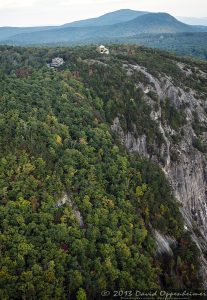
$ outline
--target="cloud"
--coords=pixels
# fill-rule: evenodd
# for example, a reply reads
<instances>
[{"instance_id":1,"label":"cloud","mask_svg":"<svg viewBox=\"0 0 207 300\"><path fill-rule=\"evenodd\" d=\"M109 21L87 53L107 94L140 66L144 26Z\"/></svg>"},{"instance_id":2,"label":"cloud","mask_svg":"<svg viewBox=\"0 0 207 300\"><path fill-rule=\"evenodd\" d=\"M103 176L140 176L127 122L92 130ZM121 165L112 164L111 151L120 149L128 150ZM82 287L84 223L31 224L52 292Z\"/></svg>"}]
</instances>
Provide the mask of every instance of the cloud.
<instances>
[{"instance_id":1,"label":"cloud","mask_svg":"<svg viewBox=\"0 0 207 300\"><path fill-rule=\"evenodd\" d=\"M0 0L0 9L7 9L26 8L33 7L37 10L37 6L41 5L42 8L46 8L46 7L50 8L52 6L56 6L56 7L60 6L64 6L71 7L69 6L87 5L102 4L112 2L116 3L119 2L123 2L125 1L115 0L110 1L108 0L60 0Z\"/></svg>"},{"instance_id":2,"label":"cloud","mask_svg":"<svg viewBox=\"0 0 207 300\"><path fill-rule=\"evenodd\" d=\"M71 0L69 1L65 0L61 0L57 2L59 3L58 4L70 6L70 5L79 4L87 5L90 4L94 4L96 3L97 5L97 0ZM99 4L102 3L107 2L107 0L99 0L98 2Z\"/></svg>"},{"instance_id":3,"label":"cloud","mask_svg":"<svg viewBox=\"0 0 207 300\"><path fill-rule=\"evenodd\" d=\"M4 10L8 9L12 9L32 7L35 3L35 0L27 0L29 1L25 0L0 0L0 9L4 9Z\"/></svg>"}]
</instances>

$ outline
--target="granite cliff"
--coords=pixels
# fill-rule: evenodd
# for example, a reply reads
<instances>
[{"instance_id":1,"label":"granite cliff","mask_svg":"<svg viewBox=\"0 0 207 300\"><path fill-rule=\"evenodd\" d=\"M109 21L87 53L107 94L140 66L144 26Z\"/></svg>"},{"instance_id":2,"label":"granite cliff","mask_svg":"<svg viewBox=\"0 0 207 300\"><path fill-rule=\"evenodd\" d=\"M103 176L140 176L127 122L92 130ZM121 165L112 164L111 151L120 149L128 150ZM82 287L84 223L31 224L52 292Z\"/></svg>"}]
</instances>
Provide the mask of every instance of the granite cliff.
<instances>
[{"instance_id":1,"label":"granite cliff","mask_svg":"<svg viewBox=\"0 0 207 300\"><path fill-rule=\"evenodd\" d=\"M131 76L137 72L143 74L146 80L145 84L139 81L135 82L136 86L142 89L146 103L150 106L151 110L150 117L155 122L160 133L163 137L163 141L159 149L157 149L156 141L154 141L154 153L152 154L148 146L146 133L137 136L135 127L134 132L124 132L120 123L119 117L114 118L111 128L119 137L124 145L132 152L137 152L142 156L149 158L159 163L166 175L174 192L175 196L181 204L181 209L185 224L185 229L191 232L193 238L201 252L202 268L202 272L205 284L207 286L206 276L207 272L205 255L207 248L207 176L206 153L207 134L206 130L207 122L207 112L206 114L207 101L206 94L199 93L196 89L186 87L182 81L175 83L174 78L165 74L161 74L157 76L151 74L150 69L138 64L130 64L124 63L123 67L126 72L126 76ZM185 115L183 122L176 129L173 123L166 118L165 107L166 100L179 114ZM184 78L189 79L193 74L191 68L185 63L176 62L177 67L180 69ZM207 73L197 68L195 72L197 77L202 79L207 83ZM156 102L151 98L156 98Z\"/></svg>"}]
</instances>

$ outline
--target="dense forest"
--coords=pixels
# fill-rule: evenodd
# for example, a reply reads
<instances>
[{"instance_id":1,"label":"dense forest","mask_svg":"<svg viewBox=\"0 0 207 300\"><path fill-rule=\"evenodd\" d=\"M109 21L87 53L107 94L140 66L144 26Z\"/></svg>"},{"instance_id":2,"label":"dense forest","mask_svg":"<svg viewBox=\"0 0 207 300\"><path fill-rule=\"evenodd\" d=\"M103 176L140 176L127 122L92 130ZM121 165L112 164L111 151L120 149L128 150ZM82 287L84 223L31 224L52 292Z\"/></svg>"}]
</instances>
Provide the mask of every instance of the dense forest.
<instances>
[{"instance_id":1,"label":"dense forest","mask_svg":"<svg viewBox=\"0 0 207 300\"><path fill-rule=\"evenodd\" d=\"M200 59L207 60L207 32L202 32L200 33L177 33L171 34L167 33L163 34L143 34L132 37L126 38L118 38L111 41L107 40L104 42L110 43L108 42L115 43L119 43L143 45L143 46L166 50L173 52L181 56L189 56L196 57Z\"/></svg>"},{"instance_id":2,"label":"dense forest","mask_svg":"<svg viewBox=\"0 0 207 300\"><path fill-rule=\"evenodd\" d=\"M166 50L180 56L192 57L204 60L207 60L207 32L199 32L193 33L189 33L173 33L151 34L138 34L132 37L102 38L96 38L94 37L84 42L74 43L54 43L49 45L52 47L60 45L64 46L68 46L72 44L73 46L80 45L84 45L96 43L115 44L123 44L144 46L153 48L157 49Z\"/></svg>"},{"instance_id":3,"label":"dense forest","mask_svg":"<svg viewBox=\"0 0 207 300\"><path fill-rule=\"evenodd\" d=\"M134 46L111 46L111 54L106 57L100 55L95 46L90 46L71 48L28 48L1 46L0 51L0 233L0 299L101 299L101 291L106 290L186 289L201 288L199 273L198 250L189 233L184 228L178 204L162 171L156 164L127 151L111 130L112 121L118 115L122 116L122 125L125 130L133 130L133 122L141 132L145 132L153 155L152 136L156 138L157 146L163 142L150 116L150 109L143 99L143 92L134 86L134 77L127 77L122 67L123 61L136 62L145 65L149 65L152 73L165 71L178 82L182 76L179 68L172 62L172 58L178 61L183 60L166 53ZM154 230L177 239L172 254L157 254ZM206 86L199 83L196 73L196 67L206 69L206 63L191 60L187 61L195 73L186 83L189 87L193 86L197 88L199 93L206 92ZM165 117L177 128L185 119L174 110L169 116L170 106L165 104ZM48 67L48 63L56 56L63 58L65 63L57 69ZM147 80L137 76L136 80Z\"/></svg>"},{"instance_id":4,"label":"dense forest","mask_svg":"<svg viewBox=\"0 0 207 300\"><path fill-rule=\"evenodd\" d=\"M207 60L207 32L197 32L195 33L191 32L188 33L173 33L151 34L139 34L132 37L119 37L115 38L101 37L103 38L98 37L88 38L87 40L81 41L59 42L55 42L55 40L51 43L46 44L49 47L55 47L84 46L96 43L96 44L100 44L104 43L113 45L114 44L121 44L136 45L154 48L157 49L166 50L180 56L192 57L204 60ZM12 41L8 41L5 43L13 45L15 43ZM18 43L23 46L24 42Z\"/></svg>"}]
</instances>

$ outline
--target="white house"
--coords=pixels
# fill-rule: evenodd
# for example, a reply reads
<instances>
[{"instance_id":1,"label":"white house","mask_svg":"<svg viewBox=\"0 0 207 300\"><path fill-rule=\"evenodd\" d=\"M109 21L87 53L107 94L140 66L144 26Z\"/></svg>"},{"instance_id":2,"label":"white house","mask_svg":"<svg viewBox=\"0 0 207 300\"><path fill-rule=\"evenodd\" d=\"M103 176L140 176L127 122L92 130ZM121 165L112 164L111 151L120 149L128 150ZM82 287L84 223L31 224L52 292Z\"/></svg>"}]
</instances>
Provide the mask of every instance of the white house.
<instances>
[{"instance_id":1,"label":"white house","mask_svg":"<svg viewBox=\"0 0 207 300\"><path fill-rule=\"evenodd\" d=\"M53 59L52 60L52 61L49 65L49 66L55 68L53 67L58 67L64 64L64 62L63 58L57 57Z\"/></svg>"},{"instance_id":2,"label":"white house","mask_svg":"<svg viewBox=\"0 0 207 300\"><path fill-rule=\"evenodd\" d=\"M105 45L101 45L98 47L98 51L102 54L107 54L108 56L109 52L109 49L104 46Z\"/></svg>"}]
</instances>

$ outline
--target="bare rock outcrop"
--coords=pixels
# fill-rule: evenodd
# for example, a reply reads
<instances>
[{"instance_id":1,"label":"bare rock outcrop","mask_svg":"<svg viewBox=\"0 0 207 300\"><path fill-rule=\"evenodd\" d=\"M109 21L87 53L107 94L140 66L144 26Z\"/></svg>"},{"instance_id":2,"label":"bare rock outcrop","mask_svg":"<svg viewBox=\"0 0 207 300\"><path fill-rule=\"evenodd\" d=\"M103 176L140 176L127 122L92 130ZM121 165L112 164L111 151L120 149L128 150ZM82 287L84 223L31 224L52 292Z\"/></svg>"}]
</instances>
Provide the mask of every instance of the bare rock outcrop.
<instances>
[{"instance_id":1,"label":"bare rock outcrop","mask_svg":"<svg viewBox=\"0 0 207 300\"><path fill-rule=\"evenodd\" d=\"M72 211L80 226L81 227L85 226L84 225L83 218L81 214L81 213L78 208L75 204L73 200L71 198L68 193L64 193L64 195L59 199L57 203L57 207L60 207L64 205L69 205L72 209Z\"/></svg>"},{"instance_id":2,"label":"bare rock outcrop","mask_svg":"<svg viewBox=\"0 0 207 300\"><path fill-rule=\"evenodd\" d=\"M201 252L201 258L202 272L204 279L204 284L207 288L207 262L204 254L207 250L207 171L206 154L195 147L194 141L197 137L195 130L196 121L205 128L207 124L207 114L205 108L205 101L200 99L196 91L191 89L186 91L183 87L175 84L169 76L163 76L155 77L145 68L141 66L128 64L124 63L123 67L126 71L126 76L132 76L133 72L141 72L148 80L148 85L138 82L134 83L143 90L144 98L151 107L151 118L158 126L160 133L162 134L164 143L160 148L158 156L150 156L148 149L147 139L146 135L134 136L133 132L123 132L118 115L114 120L111 128L120 138L123 144L131 151L135 151L143 156L154 160L159 163L166 175L177 199L182 205L181 211L185 222L185 226L191 233L193 238ZM162 106L161 104L164 99L168 99L176 108L178 111L182 109L186 117L186 121L182 128L182 136L179 140L175 142L172 137L176 135L176 131L166 123L162 121ZM155 110L154 102L150 98L148 94L150 90L158 96L158 109ZM179 65L187 77L191 75L191 70L187 69L183 65ZM203 132L203 141L207 143L207 133ZM207 74L202 72L203 76L207 76ZM195 121L195 115L199 118ZM146 93L146 87L149 91ZM157 235L155 235L158 241Z\"/></svg>"}]
</instances>

